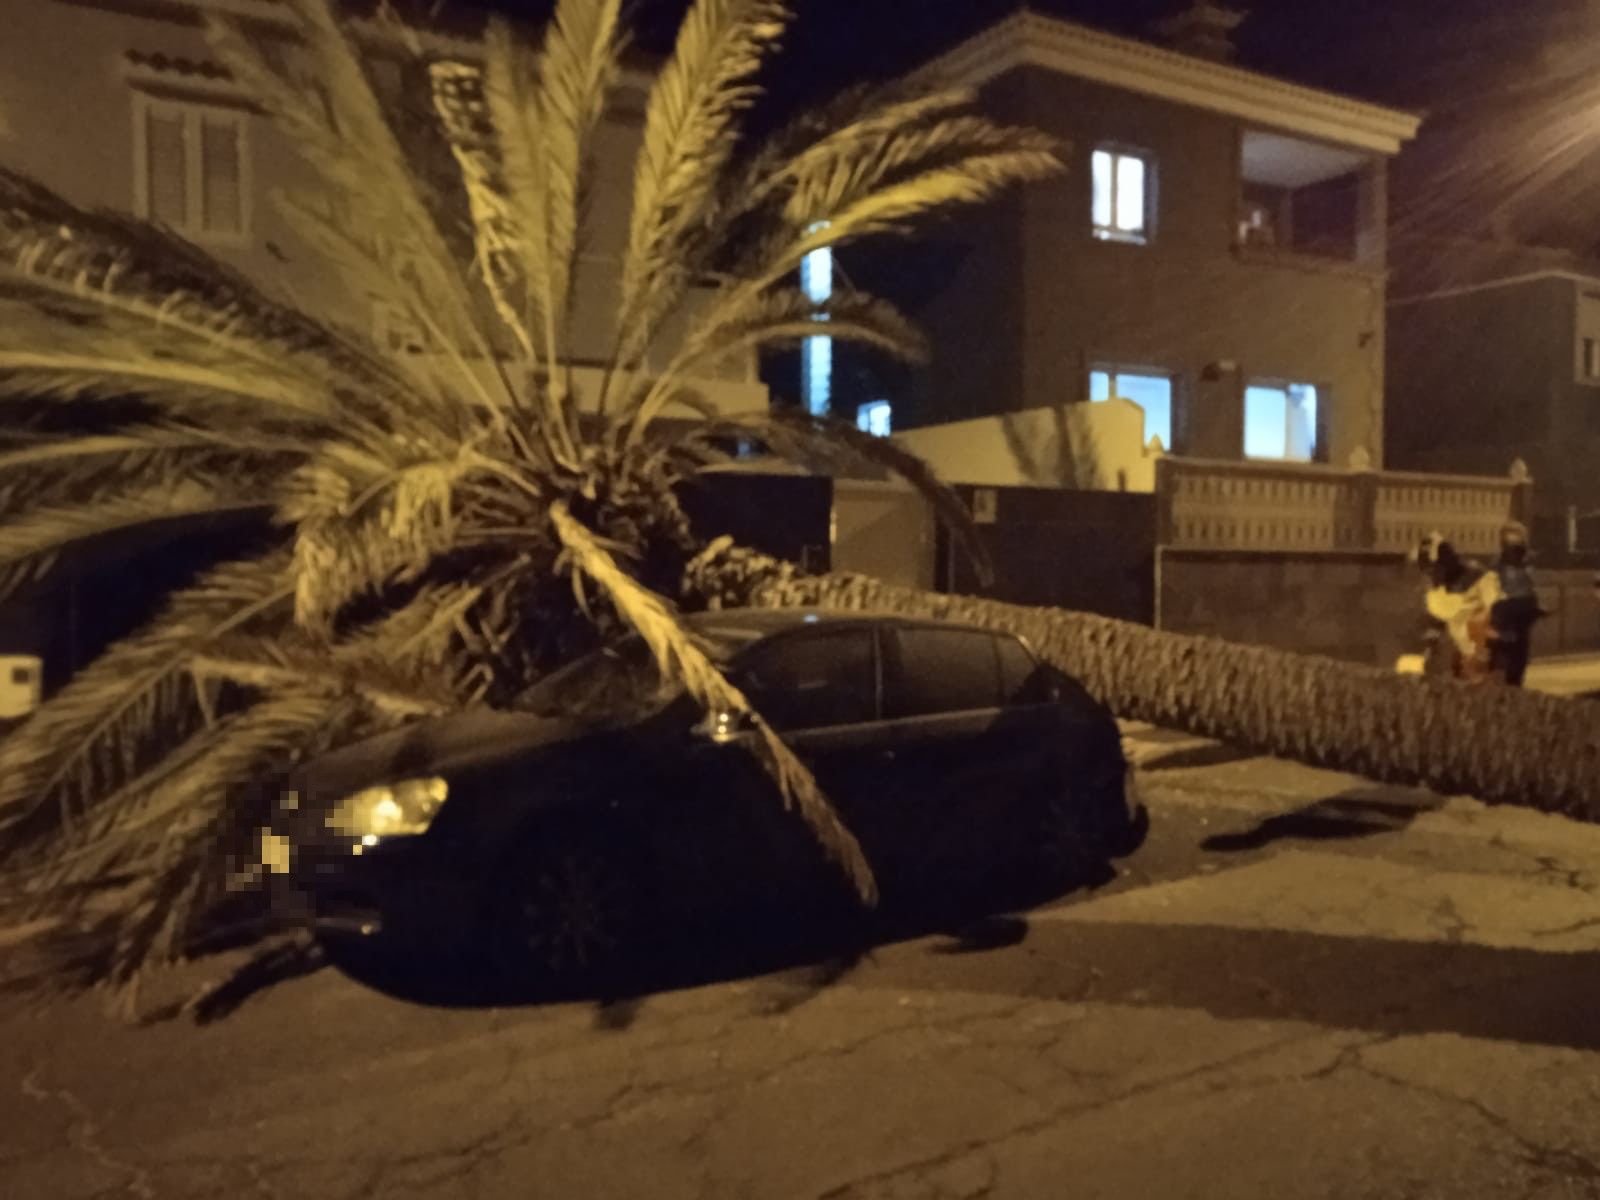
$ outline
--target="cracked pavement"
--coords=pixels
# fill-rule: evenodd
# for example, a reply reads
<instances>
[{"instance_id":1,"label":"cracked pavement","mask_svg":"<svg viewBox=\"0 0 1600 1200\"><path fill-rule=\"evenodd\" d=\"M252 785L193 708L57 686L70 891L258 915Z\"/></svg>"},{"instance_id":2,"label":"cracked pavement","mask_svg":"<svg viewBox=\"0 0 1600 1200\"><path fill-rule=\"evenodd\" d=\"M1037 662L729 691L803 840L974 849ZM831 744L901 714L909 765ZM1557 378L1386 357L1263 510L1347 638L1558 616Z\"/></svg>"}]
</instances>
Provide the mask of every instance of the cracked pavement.
<instances>
[{"instance_id":1,"label":"cracked pavement","mask_svg":"<svg viewBox=\"0 0 1600 1200\"><path fill-rule=\"evenodd\" d=\"M280 985L216 1025L121 1026L90 1000L35 1015L0 1011L0 1197L33 1200L276 1198L347 1200L687 1197L960 1200L1019 1197L1600 1197L1600 1021L1600 831L1553 817L1392 789L1136 728L1130 732L1155 820L1150 842L1115 883L1023 914L997 939L935 935L880 946L864 957L611 1001L497 1008L412 1004L330 970Z\"/></svg>"}]
</instances>

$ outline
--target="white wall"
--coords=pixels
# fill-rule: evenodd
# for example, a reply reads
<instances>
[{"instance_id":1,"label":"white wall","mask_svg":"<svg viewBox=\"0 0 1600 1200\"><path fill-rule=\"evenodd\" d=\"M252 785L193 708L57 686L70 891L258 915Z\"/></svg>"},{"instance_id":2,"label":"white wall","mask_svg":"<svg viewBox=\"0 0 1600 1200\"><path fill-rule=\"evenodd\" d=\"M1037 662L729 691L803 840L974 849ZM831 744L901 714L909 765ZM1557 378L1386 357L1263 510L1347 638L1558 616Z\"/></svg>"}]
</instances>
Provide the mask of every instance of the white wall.
<instances>
[{"instance_id":1,"label":"white wall","mask_svg":"<svg viewBox=\"0 0 1600 1200\"><path fill-rule=\"evenodd\" d=\"M927 461L945 482L977 485L1061 487L1138 492L1154 492L1156 459L1160 456L1143 445L1144 412L1136 403L1121 399L1032 409L909 430L894 435L895 442Z\"/></svg>"}]
</instances>

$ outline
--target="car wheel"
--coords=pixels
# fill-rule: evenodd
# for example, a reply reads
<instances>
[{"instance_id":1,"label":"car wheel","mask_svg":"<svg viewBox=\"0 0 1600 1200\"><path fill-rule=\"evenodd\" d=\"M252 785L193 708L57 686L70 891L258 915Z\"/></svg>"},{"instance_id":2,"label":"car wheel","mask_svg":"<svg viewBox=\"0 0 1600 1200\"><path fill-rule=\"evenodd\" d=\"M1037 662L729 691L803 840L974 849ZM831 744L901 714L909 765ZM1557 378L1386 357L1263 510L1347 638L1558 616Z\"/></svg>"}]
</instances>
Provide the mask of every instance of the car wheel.
<instances>
[{"instance_id":1,"label":"car wheel","mask_svg":"<svg viewBox=\"0 0 1600 1200\"><path fill-rule=\"evenodd\" d=\"M1110 863L1128 840L1123 765L1104 761L1080 768L1045 800L1037 849L1043 866L1052 881L1099 884L1112 874Z\"/></svg>"},{"instance_id":2,"label":"car wheel","mask_svg":"<svg viewBox=\"0 0 1600 1200\"><path fill-rule=\"evenodd\" d=\"M641 910L640 882L623 859L594 837L569 835L562 831L541 831L540 836L523 839L520 851L508 855L500 874L498 903L492 906L493 940L501 966L514 974L557 979L585 978L612 973L625 961L628 950L636 943Z\"/></svg>"}]
</instances>

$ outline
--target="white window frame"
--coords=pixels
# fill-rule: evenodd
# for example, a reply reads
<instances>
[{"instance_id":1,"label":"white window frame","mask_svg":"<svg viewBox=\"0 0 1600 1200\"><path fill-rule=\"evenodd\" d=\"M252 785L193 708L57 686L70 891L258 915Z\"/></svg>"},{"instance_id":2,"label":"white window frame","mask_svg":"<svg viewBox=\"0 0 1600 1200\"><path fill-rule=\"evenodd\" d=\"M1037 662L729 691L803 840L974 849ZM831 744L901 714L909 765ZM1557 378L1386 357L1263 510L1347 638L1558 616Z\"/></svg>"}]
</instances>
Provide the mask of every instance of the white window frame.
<instances>
[{"instance_id":1,"label":"white window frame","mask_svg":"<svg viewBox=\"0 0 1600 1200\"><path fill-rule=\"evenodd\" d=\"M250 243L253 224L253 197L250 111L242 107L198 98L158 96L139 90L133 90L134 213L143 219L151 219L151 183L149 169L148 123L151 116L178 115L183 121L186 222L173 229L192 241L224 246L244 246ZM231 122L237 129L239 209L239 230L235 232L210 231L203 227L204 180L202 122L207 120Z\"/></svg>"},{"instance_id":2,"label":"white window frame","mask_svg":"<svg viewBox=\"0 0 1600 1200\"><path fill-rule=\"evenodd\" d=\"M1091 151L1089 171L1089 210L1091 233L1096 240L1134 245L1148 245L1154 240L1157 208L1157 166L1154 154L1145 149L1114 142L1103 142L1095 145ZM1117 226L1119 162L1124 159L1135 160L1143 167L1143 206L1141 227L1136 230L1123 229ZM1097 222L1094 211L1094 155L1103 153L1111 157L1111 224L1107 227Z\"/></svg>"},{"instance_id":3,"label":"white window frame","mask_svg":"<svg viewBox=\"0 0 1600 1200\"><path fill-rule=\"evenodd\" d=\"M1327 408L1331 391L1326 385L1305 380L1266 377L1246 379L1240 398L1243 409L1241 414L1244 430L1240 444L1240 454L1247 462L1275 462L1295 464L1325 462L1327 452L1324 435L1327 420L1332 415ZM1249 424L1249 395L1250 390L1280 391L1284 394L1287 407L1291 388L1308 388L1314 392L1315 413L1311 428L1311 451L1309 457L1301 458L1287 453L1289 441L1288 411L1286 406L1285 419L1285 455L1252 455L1248 452Z\"/></svg>"},{"instance_id":4,"label":"white window frame","mask_svg":"<svg viewBox=\"0 0 1600 1200\"><path fill-rule=\"evenodd\" d=\"M1178 437L1179 412L1181 401L1182 384L1180 372L1170 368L1097 359L1092 361L1084 378L1087 397L1091 403L1101 403L1092 398L1094 374L1108 375L1108 387L1112 396L1117 396L1116 380L1121 376L1132 376L1148 379L1163 379L1169 383L1168 436L1163 445L1163 452L1172 453L1174 448L1170 443ZM1150 435L1147 427L1141 437L1141 444L1148 449Z\"/></svg>"},{"instance_id":5,"label":"white window frame","mask_svg":"<svg viewBox=\"0 0 1600 1200\"><path fill-rule=\"evenodd\" d=\"M1586 309L1593 311L1595 304L1600 302L1600 293L1579 287L1576 291L1574 311L1574 381L1580 385L1591 387L1600 387L1600 322L1586 319Z\"/></svg>"},{"instance_id":6,"label":"white window frame","mask_svg":"<svg viewBox=\"0 0 1600 1200\"><path fill-rule=\"evenodd\" d=\"M880 398L860 404L857 409L856 424L860 431L881 437L888 437L892 433L893 409L891 401Z\"/></svg>"}]
</instances>

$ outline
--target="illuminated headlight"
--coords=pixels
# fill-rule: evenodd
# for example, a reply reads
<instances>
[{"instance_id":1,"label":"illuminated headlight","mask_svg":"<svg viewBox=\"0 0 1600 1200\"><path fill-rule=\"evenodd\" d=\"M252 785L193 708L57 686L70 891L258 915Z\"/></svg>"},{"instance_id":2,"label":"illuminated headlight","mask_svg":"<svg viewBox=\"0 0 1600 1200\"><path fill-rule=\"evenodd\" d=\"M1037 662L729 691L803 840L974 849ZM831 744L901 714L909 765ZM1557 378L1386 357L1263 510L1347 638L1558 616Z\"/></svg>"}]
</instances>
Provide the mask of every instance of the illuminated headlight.
<instances>
[{"instance_id":1,"label":"illuminated headlight","mask_svg":"<svg viewBox=\"0 0 1600 1200\"><path fill-rule=\"evenodd\" d=\"M331 829L361 840L364 845L373 845L382 837L425 833L448 794L448 782L440 777L407 780L366 789L346 797L335 809L326 822Z\"/></svg>"}]
</instances>

